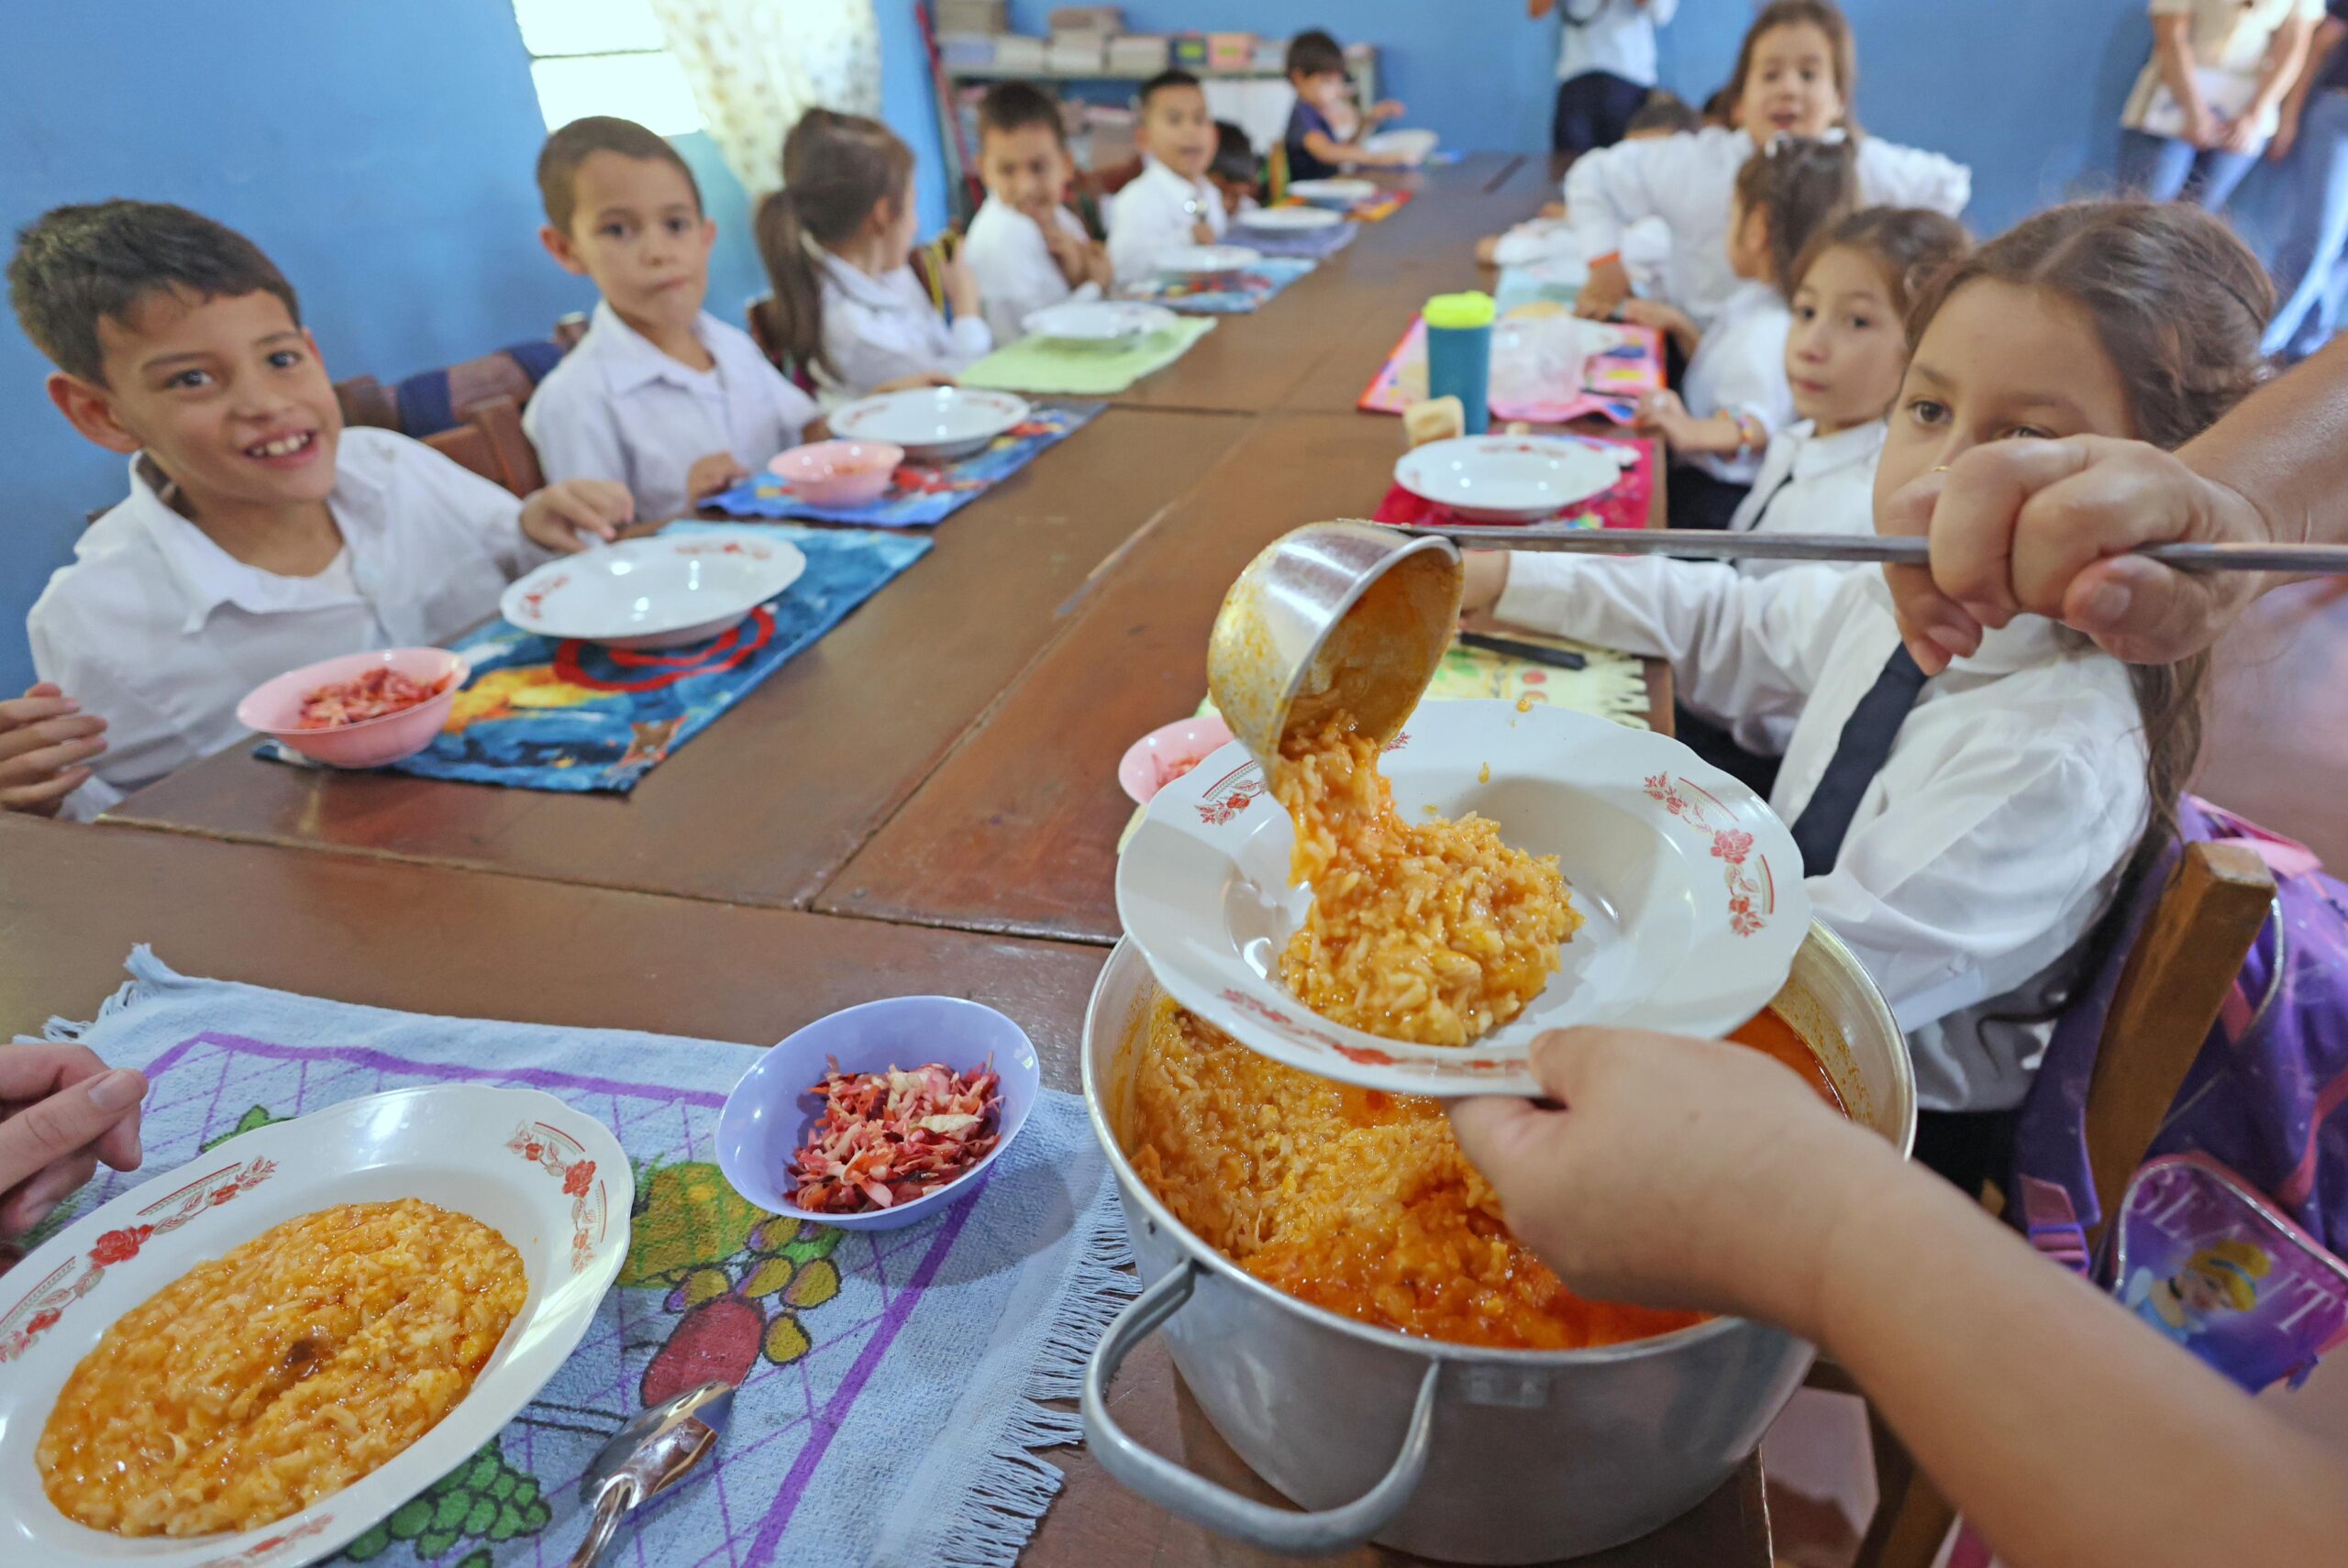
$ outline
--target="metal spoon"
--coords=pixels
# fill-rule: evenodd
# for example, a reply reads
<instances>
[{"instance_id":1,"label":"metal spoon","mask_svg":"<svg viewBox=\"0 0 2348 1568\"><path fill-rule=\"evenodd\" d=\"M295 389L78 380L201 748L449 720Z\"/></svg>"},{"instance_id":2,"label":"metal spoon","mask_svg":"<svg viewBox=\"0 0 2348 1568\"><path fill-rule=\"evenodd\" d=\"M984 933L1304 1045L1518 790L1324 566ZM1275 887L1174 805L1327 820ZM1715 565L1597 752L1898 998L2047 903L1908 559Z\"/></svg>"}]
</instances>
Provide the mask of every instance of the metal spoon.
<instances>
[{"instance_id":1,"label":"metal spoon","mask_svg":"<svg viewBox=\"0 0 2348 1568\"><path fill-rule=\"evenodd\" d=\"M593 1512L585 1538L570 1560L570 1568L592 1568L613 1540L625 1516L681 1481L715 1445L730 1414L733 1386L713 1380L643 1411L626 1423L604 1447L581 1480L581 1498Z\"/></svg>"}]
</instances>

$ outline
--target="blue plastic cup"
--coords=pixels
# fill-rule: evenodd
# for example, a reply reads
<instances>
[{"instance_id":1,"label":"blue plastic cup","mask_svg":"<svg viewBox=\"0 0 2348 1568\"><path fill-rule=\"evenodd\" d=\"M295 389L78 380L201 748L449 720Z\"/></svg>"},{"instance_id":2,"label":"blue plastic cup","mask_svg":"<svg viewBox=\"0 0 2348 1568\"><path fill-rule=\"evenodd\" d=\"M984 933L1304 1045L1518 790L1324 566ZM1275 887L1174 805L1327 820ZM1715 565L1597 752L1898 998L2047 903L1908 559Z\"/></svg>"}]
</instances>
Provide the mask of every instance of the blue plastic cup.
<instances>
[{"instance_id":1,"label":"blue plastic cup","mask_svg":"<svg viewBox=\"0 0 2348 1568\"><path fill-rule=\"evenodd\" d=\"M1489 428L1488 393L1494 305L1491 296L1479 291L1433 296L1422 314L1426 328L1429 397L1456 396L1464 412L1463 429L1467 435L1483 435Z\"/></svg>"}]
</instances>

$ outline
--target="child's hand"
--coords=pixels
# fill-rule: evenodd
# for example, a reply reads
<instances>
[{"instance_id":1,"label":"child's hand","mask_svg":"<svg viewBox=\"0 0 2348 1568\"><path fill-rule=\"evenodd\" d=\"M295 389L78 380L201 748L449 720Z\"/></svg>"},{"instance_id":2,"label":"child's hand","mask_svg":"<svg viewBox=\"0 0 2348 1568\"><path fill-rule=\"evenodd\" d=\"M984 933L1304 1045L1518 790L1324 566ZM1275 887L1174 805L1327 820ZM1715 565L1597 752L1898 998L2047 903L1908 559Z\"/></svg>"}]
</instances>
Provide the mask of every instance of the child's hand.
<instances>
[{"instance_id":1,"label":"child's hand","mask_svg":"<svg viewBox=\"0 0 2348 1568\"><path fill-rule=\"evenodd\" d=\"M135 1069L113 1069L84 1045L29 1043L0 1050L0 1241L23 1235L36 1226L57 1204L90 1179L100 1162L125 1173L138 1168L143 1159L138 1122L148 1081Z\"/></svg>"},{"instance_id":2,"label":"child's hand","mask_svg":"<svg viewBox=\"0 0 2348 1568\"><path fill-rule=\"evenodd\" d=\"M1462 613L1470 613L1490 609L1504 592L1509 574L1510 558L1506 551L1468 551L1464 556Z\"/></svg>"},{"instance_id":3,"label":"child's hand","mask_svg":"<svg viewBox=\"0 0 2348 1568\"><path fill-rule=\"evenodd\" d=\"M1639 403L1633 420L1633 428L1642 434L1660 436L1674 446L1682 444L1689 427L1694 422L1678 392L1662 388L1646 395Z\"/></svg>"},{"instance_id":4,"label":"child's hand","mask_svg":"<svg viewBox=\"0 0 2348 1568\"><path fill-rule=\"evenodd\" d=\"M731 489L749 476L749 471L737 461L731 452L720 451L709 454L696 460L690 468L686 480L687 494L696 504Z\"/></svg>"},{"instance_id":5,"label":"child's hand","mask_svg":"<svg viewBox=\"0 0 2348 1568\"><path fill-rule=\"evenodd\" d=\"M1367 124L1373 127L1401 116L1405 114L1405 106L1401 101L1389 99L1379 101L1368 112Z\"/></svg>"},{"instance_id":6,"label":"child's hand","mask_svg":"<svg viewBox=\"0 0 2348 1568\"><path fill-rule=\"evenodd\" d=\"M525 501L519 523L525 536L544 547L561 553L574 553L587 548L590 538L608 542L635 516L635 502L626 486L613 480L580 479L553 482Z\"/></svg>"},{"instance_id":7,"label":"child's hand","mask_svg":"<svg viewBox=\"0 0 2348 1568\"><path fill-rule=\"evenodd\" d=\"M1620 305L1632 295L1631 281L1620 259L1604 260L1594 265L1576 301L1575 315L1584 319L1609 320Z\"/></svg>"},{"instance_id":8,"label":"child's hand","mask_svg":"<svg viewBox=\"0 0 2348 1568\"><path fill-rule=\"evenodd\" d=\"M1497 251L1503 236L1484 236L1476 240L1473 256L1480 266L1497 266Z\"/></svg>"},{"instance_id":9,"label":"child's hand","mask_svg":"<svg viewBox=\"0 0 2348 1568\"><path fill-rule=\"evenodd\" d=\"M980 310L980 296L975 279L967 262L958 251L941 260L938 270L940 286L956 317L977 316Z\"/></svg>"},{"instance_id":10,"label":"child's hand","mask_svg":"<svg viewBox=\"0 0 2348 1568\"><path fill-rule=\"evenodd\" d=\"M53 683L40 682L28 689L22 698L0 702L0 809L53 816L67 795L93 775L87 762L107 750L105 719L85 713Z\"/></svg>"},{"instance_id":11,"label":"child's hand","mask_svg":"<svg viewBox=\"0 0 2348 1568\"><path fill-rule=\"evenodd\" d=\"M1697 332L1696 323L1687 313L1667 303L1634 297L1623 301L1617 308L1619 318L1624 322L1663 331L1677 336L1684 334L1693 337Z\"/></svg>"},{"instance_id":12,"label":"child's hand","mask_svg":"<svg viewBox=\"0 0 2348 1568\"><path fill-rule=\"evenodd\" d=\"M2245 115L2231 121L2223 122L2220 129L2216 145L2219 149L2238 154L2250 154L2259 149L2260 141L2256 119Z\"/></svg>"}]
</instances>

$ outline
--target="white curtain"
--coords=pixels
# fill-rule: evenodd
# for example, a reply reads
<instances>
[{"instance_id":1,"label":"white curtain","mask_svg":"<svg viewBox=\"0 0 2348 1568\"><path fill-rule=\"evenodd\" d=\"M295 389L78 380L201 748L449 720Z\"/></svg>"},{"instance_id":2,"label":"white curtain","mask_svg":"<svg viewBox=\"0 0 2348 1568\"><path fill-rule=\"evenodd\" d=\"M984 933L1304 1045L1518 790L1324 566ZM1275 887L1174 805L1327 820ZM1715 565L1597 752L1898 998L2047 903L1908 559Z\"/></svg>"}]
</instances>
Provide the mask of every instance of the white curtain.
<instances>
[{"instance_id":1,"label":"white curtain","mask_svg":"<svg viewBox=\"0 0 2348 1568\"><path fill-rule=\"evenodd\" d=\"M871 0L650 0L666 33L669 50L682 63L714 140L754 201L781 184L780 153L785 134L808 107L877 116L881 97L877 20Z\"/></svg>"}]
</instances>

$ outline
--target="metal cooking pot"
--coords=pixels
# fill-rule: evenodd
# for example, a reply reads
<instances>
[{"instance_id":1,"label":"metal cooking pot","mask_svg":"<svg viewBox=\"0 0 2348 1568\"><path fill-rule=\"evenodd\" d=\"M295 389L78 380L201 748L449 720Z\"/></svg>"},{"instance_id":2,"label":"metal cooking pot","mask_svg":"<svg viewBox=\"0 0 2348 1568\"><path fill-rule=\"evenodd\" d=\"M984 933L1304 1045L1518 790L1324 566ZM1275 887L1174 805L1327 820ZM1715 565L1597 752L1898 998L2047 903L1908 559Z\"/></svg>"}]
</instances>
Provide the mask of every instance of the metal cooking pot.
<instances>
[{"instance_id":1,"label":"metal cooking pot","mask_svg":"<svg viewBox=\"0 0 2348 1568\"><path fill-rule=\"evenodd\" d=\"M1644 1535L1702 1500L1744 1462L1805 1374L1814 1349L1774 1328L1722 1318L1645 1341L1580 1352L1525 1352L1440 1343L1376 1328L1301 1302L1249 1275L1183 1227L1144 1185L1124 1152L1130 1047L1144 1037L1161 992L1129 938L1114 949L1091 999L1084 1039L1083 1088L1094 1130L1113 1166L1145 1289L1105 1334L1089 1366L1081 1404L1087 1441L1104 1468L1132 1490L1195 1523L1270 1551L1331 1552L1368 1540L1432 1558L1479 1564L1523 1564L1599 1551ZM1914 1132L1914 1088L1906 1044L1882 999L1845 947L1815 922L1774 1006L1817 1050L1855 1118L1907 1151ZM1122 1360L1153 1331L1165 1333L1177 1368L1214 1428L1257 1473L1306 1512L1270 1507L1233 1493L1136 1444L1111 1418L1105 1395Z\"/></svg>"}]
</instances>

